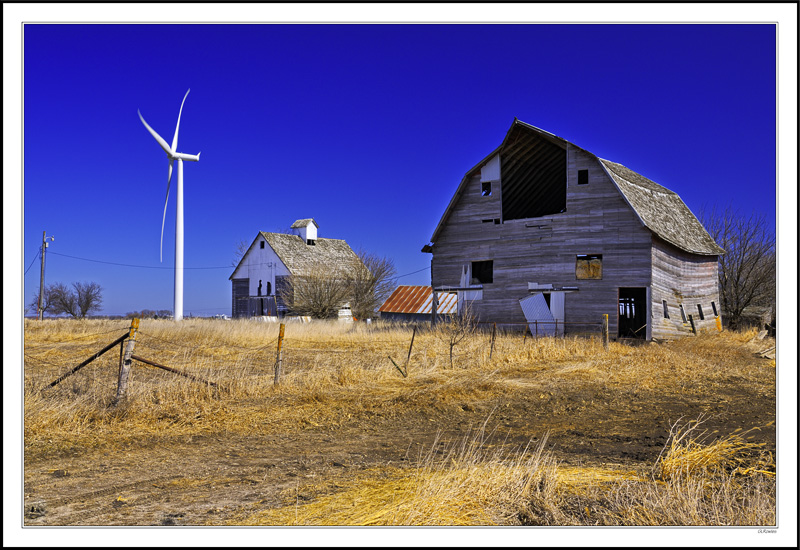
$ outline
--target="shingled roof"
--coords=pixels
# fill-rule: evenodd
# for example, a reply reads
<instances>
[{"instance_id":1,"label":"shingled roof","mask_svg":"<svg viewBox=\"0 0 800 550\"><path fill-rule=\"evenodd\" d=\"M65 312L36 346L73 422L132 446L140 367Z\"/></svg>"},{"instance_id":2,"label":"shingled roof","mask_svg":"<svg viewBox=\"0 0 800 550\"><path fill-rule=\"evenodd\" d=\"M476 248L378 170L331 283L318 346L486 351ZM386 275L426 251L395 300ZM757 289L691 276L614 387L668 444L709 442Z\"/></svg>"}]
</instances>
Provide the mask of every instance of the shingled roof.
<instances>
[{"instance_id":1,"label":"shingled roof","mask_svg":"<svg viewBox=\"0 0 800 550\"><path fill-rule=\"evenodd\" d=\"M677 194L620 164L601 159L592 153L556 135L521 121L515 118L502 144L466 173L434 231L431 242L435 242L456 202L472 175L497 154L502 152L513 130L519 126L537 133L546 139L562 146L572 145L597 159L621 194L636 214L643 225L659 238L690 253L701 255L717 255L724 254L724 250L717 244ZM426 245L422 251L431 251L430 245Z\"/></svg>"},{"instance_id":2,"label":"shingled roof","mask_svg":"<svg viewBox=\"0 0 800 550\"><path fill-rule=\"evenodd\" d=\"M309 245L297 235L292 234L259 232L267 242L290 272L295 275L305 275L321 264L332 271L338 268L346 269L352 266L354 262L358 262L359 258L351 248L346 241L339 239L317 238L314 245Z\"/></svg>"},{"instance_id":3,"label":"shingled roof","mask_svg":"<svg viewBox=\"0 0 800 550\"><path fill-rule=\"evenodd\" d=\"M682 249L695 254L706 255L721 255L725 251L717 244L677 194L620 164L602 159L598 159L626 200L637 214L644 225L662 239Z\"/></svg>"}]
</instances>

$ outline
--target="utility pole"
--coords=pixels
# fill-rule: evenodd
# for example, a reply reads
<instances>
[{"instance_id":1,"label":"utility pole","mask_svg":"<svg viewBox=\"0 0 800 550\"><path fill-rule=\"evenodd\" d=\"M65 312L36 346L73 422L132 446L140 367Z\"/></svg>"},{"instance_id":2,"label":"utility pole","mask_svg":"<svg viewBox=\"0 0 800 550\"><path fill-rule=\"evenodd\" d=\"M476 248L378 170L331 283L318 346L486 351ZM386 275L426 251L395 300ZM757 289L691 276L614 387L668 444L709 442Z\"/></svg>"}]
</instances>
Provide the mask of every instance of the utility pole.
<instances>
[{"instance_id":1,"label":"utility pole","mask_svg":"<svg viewBox=\"0 0 800 550\"><path fill-rule=\"evenodd\" d=\"M38 318L41 322L43 319L43 313L42 304L44 288L45 259L45 251L48 246L47 240L54 241L54 236L46 237L46 231L43 231L43 237L40 257L41 261L40 284L40 289L38 301Z\"/></svg>"}]
</instances>

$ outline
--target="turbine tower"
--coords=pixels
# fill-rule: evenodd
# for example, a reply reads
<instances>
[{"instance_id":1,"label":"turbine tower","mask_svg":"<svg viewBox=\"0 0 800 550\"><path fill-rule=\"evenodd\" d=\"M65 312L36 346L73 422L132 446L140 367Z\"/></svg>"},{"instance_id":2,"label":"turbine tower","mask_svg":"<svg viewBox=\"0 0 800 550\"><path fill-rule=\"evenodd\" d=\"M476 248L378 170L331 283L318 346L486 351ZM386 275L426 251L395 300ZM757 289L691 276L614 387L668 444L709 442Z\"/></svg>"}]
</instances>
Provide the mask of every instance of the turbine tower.
<instances>
[{"instance_id":1,"label":"turbine tower","mask_svg":"<svg viewBox=\"0 0 800 550\"><path fill-rule=\"evenodd\" d=\"M173 162L177 159L177 202L176 209L175 242L174 291L174 302L173 317L176 322L183 319L183 244L184 236L183 197L183 161L199 161L200 152L196 156L177 152L178 137L181 114L184 102L189 93L190 89L186 93L181 104L177 123L171 147L167 143L162 137L149 126L138 109L137 112L142 123L166 153L169 161L167 189L162 220L160 252L160 261L163 261L163 232L169 194L169 190L173 168Z\"/></svg>"}]
</instances>

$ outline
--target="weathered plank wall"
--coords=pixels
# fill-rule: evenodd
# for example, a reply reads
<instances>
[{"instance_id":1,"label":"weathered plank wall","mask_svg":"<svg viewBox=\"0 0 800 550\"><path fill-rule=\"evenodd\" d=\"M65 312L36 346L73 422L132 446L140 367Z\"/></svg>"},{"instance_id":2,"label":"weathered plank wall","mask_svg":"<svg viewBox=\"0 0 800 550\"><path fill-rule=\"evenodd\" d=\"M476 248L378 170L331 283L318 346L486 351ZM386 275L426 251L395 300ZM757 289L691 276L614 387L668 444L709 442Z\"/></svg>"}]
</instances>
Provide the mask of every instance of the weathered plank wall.
<instances>
[{"instance_id":1,"label":"weathered plank wall","mask_svg":"<svg viewBox=\"0 0 800 550\"><path fill-rule=\"evenodd\" d=\"M528 295L528 282L576 287L580 290L566 294L565 317L567 322L599 323L603 314L609 314L611 335L617 332L618 287L650 287L651 236L622 197L594 156L570 144L567 150L567 207L565 212L526 220L513 220L498 224L481 221L501 217L502 183L494 185L492 196L482 197L479 167L474 171L433 246L432 281L433 286L458 285L463 267L467 261L494 260L494 283L484 285L483 299L473 303L473 310L481 320L503 323L524 323L525 319L518 301ZM582 254L603 254L603 276L602 280L578 280L576 276L576 256ZM589 183L583 186L577 183L578 169L589 169Z\"/></svg>"},{"instance_id":2,"label":"weathered plank wall","mask_svg":"<svg viewBox=\"0 0 800 550\"><path fill-rule=\"evenodd\" d=\"M686 335L692 331L688 318L692 314L697 332L716 331L721 327L714 315L711 303L715 303L719 314L720 308L718 286L718 256L699 256L687 253L655 237L652 252L653 273L652 278L652 289L653 337L667 339ZM683 305L687 316L687 322L683 322L679 305ZM663 316L663 300L667 302L669 318ZM703 308L705 320L699 318L698 304Z\"/></svg>"}]
</instances>

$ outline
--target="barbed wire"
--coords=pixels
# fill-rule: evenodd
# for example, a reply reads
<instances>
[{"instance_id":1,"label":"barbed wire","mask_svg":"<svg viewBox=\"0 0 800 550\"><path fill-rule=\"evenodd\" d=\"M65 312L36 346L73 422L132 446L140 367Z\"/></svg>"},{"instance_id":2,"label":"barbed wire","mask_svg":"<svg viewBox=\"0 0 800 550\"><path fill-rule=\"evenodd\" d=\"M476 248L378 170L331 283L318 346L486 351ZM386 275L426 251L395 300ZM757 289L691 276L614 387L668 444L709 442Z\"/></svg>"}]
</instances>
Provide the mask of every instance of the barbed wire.
<instances>
[{"instance_id":1,"label":"barbed wire","mask_svg":"<svg viewBox=\"0 0 800 550\"><path fill-rule=\"evenodd\" d=\"M247 347L229 343L215 345L201 344L205 349L213 349L231 347L241 349L250 352L260 351L271 346L277 342L277 338L272 340L272 341L257 347ZM196 344L191 345L185 344L161 337L139 330L138 333L147 337L166 342L176 346L193 349L197 349L201 347Z\"/></svg>"}]
</instances>

